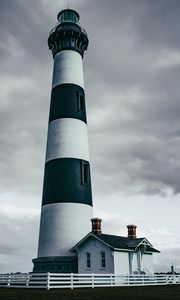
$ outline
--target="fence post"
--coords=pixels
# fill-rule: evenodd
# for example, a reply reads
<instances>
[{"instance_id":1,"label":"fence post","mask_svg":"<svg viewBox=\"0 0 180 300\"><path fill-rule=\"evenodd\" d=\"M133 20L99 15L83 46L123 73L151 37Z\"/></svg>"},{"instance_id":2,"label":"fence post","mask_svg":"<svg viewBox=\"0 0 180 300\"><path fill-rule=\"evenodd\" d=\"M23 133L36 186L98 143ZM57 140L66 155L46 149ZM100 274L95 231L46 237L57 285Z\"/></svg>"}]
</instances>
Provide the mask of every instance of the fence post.
<instances>
[{"instance_id":1,"label":"fence post","mask_svg":"<svg viewBox=\"0 0 180 300\"><path fill-rule=\"evenodd\" d=\"M73 273L71 273L71 288L73 291Z\"/></svg>"},{"instance_id":2,"label":"fence post","mask_svg":"<svg viewBox=\"0 0 180 300\"><path fill-rule=\"evenodd\" d=\"M111 285L113 285L112 274L112 272L110 276L110 281Z\"/></svg>"},{"instance_id":3,"label":"fence post","mask_svg":"<svg viewBox=\"0 0 180 300\"><path fill-rule=\"evenodd\" d=\"M170 276L166 275L166 282L167 286L169 282L169 277Z\"/></svg>"},{"instance_id":4,"label":"fence post","mask_svg":"<svg viewBox=\"0 0 180 300\"><path fill-rule=\"evenodd\" d=\"M50 288L50 273L48 271L47 276L46 289L49 290Z\"/></svg>"},{"instance_id":5,"label":"fence post","mask_svg":"<svg viewBox=\"0 0 180 300\"><path fill-rule=\"evenodd\" d=\"M26 289L29 285L29 277L30 279L29 272L26 277Z\"/></svg>"},{"instance_id":6,"label":"fence post","mask_svg":"<svg viewBox=\"0 0 180 300\"><path fill-rule=\"evenodd\" d=\"M94 288L94 274L92 272L92 288Z\"/></svg>"},{"instance_id":7,"label":"fence post","mask_svg":"<svg viewBox=\"0 0 180 300\"><path fill-rule=\"evenodd\" d=\"M9 273L8 278L7 285L8 289L10 287L11 279L11 275Z\"/></svg>"},{"instance_id":8,"label":"fence post","mask_svg":"<svg viewBox=\"0 0 180 300\"><path fill-rule=\"evenodd\" d=\"M155 276L155 282L157 286L159 282L159 278L157 274Z\"/></svg>"}]
</instances>

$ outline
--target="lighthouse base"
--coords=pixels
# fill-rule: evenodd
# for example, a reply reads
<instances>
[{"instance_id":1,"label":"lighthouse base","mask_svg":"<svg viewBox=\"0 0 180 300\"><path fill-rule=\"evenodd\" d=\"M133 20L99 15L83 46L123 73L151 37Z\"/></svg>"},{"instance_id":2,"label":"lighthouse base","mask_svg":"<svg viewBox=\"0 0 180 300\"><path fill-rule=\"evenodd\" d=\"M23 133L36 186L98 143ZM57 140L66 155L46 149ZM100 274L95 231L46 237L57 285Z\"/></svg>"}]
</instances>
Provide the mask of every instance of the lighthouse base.
<instances>
[{"instance_id":1,"label":"lighthouse base","mask_svg":"<svg viewBox=\"0 0 180 300\"><path fill-rule=\"evenodd\" d=\"M78 273L78 261L77 256L55 256L53 257L42 257L33 259L32 261L34 265L33 270L34 273L43 273L47 272L58 273Z\"/></svg>"}]
</instances>

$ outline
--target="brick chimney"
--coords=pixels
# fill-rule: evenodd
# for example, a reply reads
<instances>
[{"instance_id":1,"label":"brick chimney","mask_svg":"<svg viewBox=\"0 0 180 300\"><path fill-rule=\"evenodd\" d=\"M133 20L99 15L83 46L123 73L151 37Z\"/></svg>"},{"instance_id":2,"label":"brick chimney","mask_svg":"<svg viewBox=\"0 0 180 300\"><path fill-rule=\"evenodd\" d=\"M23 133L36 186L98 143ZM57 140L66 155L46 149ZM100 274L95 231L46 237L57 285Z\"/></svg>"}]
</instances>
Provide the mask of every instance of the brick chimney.
<instances>
[{"instance_id":1,"label":"brick chimney","mask_svg":"<svg viewBox=\"0 0 180 300\"><path fill-rule=\"evenodd\" d=\"M97 234L101 234L102 233L101 228L101 223L102 219L98 218L93 218L91 219L92 225L92 233Z\"/></svg>"},{"instance_id":2,"label":"brick chimney","mask_svg":"<svg viewBox=\"0 0 180 300\"><path fill-rule=\"evenodd\" d=\"M135 225L127 225L128 231L128 238L135 239L136 239L136 230L137 226Z\"/></svg>"}]
</instances>

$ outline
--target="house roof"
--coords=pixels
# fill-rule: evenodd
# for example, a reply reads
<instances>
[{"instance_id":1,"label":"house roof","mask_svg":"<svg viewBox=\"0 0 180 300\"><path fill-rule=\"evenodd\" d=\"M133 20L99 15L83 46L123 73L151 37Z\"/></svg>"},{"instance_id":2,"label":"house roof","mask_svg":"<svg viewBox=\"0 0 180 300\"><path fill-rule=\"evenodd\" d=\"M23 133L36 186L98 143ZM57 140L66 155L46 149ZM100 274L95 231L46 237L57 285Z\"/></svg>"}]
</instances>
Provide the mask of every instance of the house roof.
<instances>
[{"instance_id":1,"label":"house roof","mask_svg":"<svg viewBox=\"0 0 180 300\"><path fill-rule=\"evenodd\" d=\"M142 245L146 246L145 247L145 252L154 252L158 253L161 251L159 251L152 246L146 238L138 238L134 239L127 237L113 235L105 234L95 234L91 232L83 238L80 242L73 247L70 251L73 251L84 243L87 239L92 238L92 237L97 239L104 243L110 247L115 250L120 250L135 251Z\"/></svg>"}]
</instances>

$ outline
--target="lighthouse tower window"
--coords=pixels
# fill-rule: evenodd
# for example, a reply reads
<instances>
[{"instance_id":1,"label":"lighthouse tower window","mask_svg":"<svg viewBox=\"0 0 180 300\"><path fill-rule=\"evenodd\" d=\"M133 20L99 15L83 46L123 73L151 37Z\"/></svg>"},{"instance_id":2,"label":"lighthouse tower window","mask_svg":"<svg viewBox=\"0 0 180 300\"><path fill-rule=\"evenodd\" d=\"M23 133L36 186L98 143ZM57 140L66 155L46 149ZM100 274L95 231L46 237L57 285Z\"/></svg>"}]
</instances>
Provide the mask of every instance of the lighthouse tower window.
<instances>
[{"instance_id":1,"label":"lighthouse tower window","mask_svg":"<svg viewBox=\"0 0 180 300\"><path fill-rule=\"evenodd\" d=\"M81 178L82 184L88 184L89 182L89 163L85 161L82 161L81 170Z\"/></svg>"},{"instance_id":2,"label":"lighthouse tower window","mask_svg":"<svg viewBox=\"0 0 180 300\"><path fill-rule=\"evenodd\" d=\"M84 95L83 95L78 92L77 93L77 103L78 109L80 112L84 112L85 110L85 99Z\"/></svg>"},{"instance_id":3,"label":"lighthouse tower window","mask_svg":"<svg viewBox=\"0 0 180 300\"><path fill-rule=\"evenodd\" d=\"M80 95L79 102L80 110L83 111L84 111L84 96L82 95Z\"/></svg>"}]
</instances>

